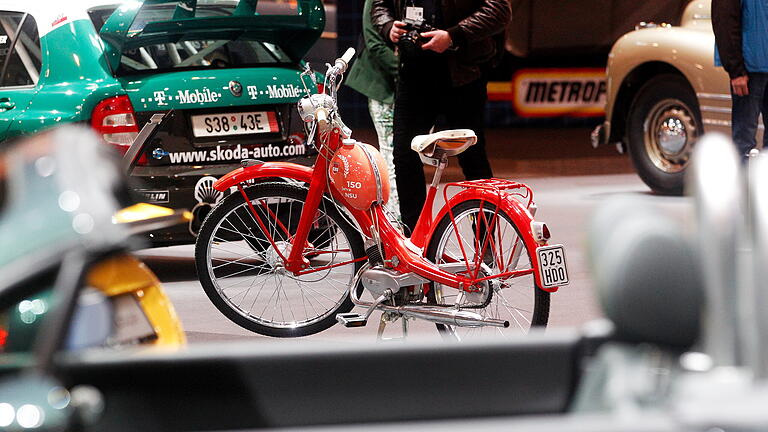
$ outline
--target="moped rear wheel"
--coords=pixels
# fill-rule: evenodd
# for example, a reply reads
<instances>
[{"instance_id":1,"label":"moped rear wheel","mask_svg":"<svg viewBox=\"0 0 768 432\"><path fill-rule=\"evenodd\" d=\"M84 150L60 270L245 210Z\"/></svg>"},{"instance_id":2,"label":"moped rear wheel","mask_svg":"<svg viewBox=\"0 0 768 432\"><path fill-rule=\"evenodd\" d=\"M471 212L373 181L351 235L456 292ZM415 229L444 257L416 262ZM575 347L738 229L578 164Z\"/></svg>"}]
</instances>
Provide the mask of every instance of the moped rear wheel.
<instances>
[{"instance_id":1,"label":"moped rear wheel","mask_svg":"<svg viewBox=\"0 0 768 432\"><path fill-rule=\"evenodd\" d=\"M281 256L287 256L290 251L290 240L295 234L308 189L285 183L262 183L245 189L249 200L264 228L258 222L246 200L237 192L227 197L208 214L200 230L195 249L197 273L205 292L214 305L228 318L242 327L263 335L279 337L295 337L313 334L329 328L336 323L336 314L350 311L353 305L349 296L349 286L363 261L355 261L366 255L359 235L328 198L322 200L313 222L304 256L309 262L309 270L317 270L303 275L296 275L285 269Z\"/></svg>"},{"instance_id":2,"label":"moped rear wheel","mask_svg":"<svg viewBox=\"0 0 768 432\"><path fill-rule=\"evenodd\" d=\"M549 293L537 288L533 272L531 256L536 251L528 250L520 236L521 231L510 216L502 209L496 210L496 206L486 201L466 200L452 207L453 219L449 212L439 221L427 249L427 257L438 265L453 264L454 272L469 276L476 270L479 278L515 272L513 276L490 279L470 293L434 283L427 296L429 302L468 310L485 316L510 322L509 328L493 327L465 327L437 324L437 329L447 338L461 340L471 338L498 335L504 336L526 333L533 327L544 327L548 321L550 305Z\"/></svg>"}]
</instances>

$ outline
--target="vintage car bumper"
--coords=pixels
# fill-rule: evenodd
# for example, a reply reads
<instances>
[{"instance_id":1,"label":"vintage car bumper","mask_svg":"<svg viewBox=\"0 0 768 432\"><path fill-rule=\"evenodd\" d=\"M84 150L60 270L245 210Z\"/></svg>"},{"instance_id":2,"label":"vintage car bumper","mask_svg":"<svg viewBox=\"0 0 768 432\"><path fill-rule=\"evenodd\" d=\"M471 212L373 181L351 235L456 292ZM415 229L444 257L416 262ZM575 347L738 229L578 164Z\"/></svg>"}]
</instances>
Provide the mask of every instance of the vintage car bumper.
<instances>
[{"instance_id":1,"label":"vintage car bumper","mask_svg":"<svg viewBox=\"0 0 768 432\"><path fill-rule=\"evenodd\" d=\"M591 133L590 138L592 146L595 148L602 145L608 144L608 134L610 130L610 123L606 121L596 127Z\"/></svg>"}]
</instances>

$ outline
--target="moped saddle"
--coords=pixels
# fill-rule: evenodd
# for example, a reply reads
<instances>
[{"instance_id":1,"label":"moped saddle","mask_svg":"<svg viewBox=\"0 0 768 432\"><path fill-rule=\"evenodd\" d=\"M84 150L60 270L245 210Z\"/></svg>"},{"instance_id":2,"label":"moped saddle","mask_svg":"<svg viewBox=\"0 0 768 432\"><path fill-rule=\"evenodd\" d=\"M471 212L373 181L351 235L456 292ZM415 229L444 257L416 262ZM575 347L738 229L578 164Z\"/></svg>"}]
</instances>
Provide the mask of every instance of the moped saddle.
<instances>
[{"instance_id":1,"label":"moped saddle","mask_svg":"<svg viewBox=\"0 0 768 432\"><path fill-rule=\"evenodd\" d=\"M419 135L413 138L411 145L411 149L428 158L435 158L440 159L442 155L449 156L458 155L477 142L477 137L474 131L467 129L451 129L437 132L425 135Z\"/></svg>"}]
</instances>

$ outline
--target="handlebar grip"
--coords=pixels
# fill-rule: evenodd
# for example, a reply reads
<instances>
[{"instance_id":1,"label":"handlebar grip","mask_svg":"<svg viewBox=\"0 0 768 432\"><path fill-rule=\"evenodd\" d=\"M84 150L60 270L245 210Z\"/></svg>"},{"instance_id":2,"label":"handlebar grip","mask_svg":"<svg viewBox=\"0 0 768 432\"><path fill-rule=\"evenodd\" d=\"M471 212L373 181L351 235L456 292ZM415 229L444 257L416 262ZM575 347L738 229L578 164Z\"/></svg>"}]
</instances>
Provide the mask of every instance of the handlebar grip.
<instances>
[{"instance_id":1,"label":"handlebar grip","mask_svg":"<svg viewBox=\"0 0 768 432\"><path fill-rule=\"evenodd\" d=\"M345 52L342 57L336 60L335 64L338 69L339 74L343 74L346 70L349 63L355 54L356 52L354 48L350 47Z\"/></svg>"},{"instance_id":2,"label":"handlebar grip","mask_svg":"<svg viewBox=\"0 0 768 432\"><path fill-rule=\"evenodd\" d=\"M356 53L356 50L351 47L346 50L346 52L342 55L341 60L348 64Z\"/></svg>"}]
</instances>

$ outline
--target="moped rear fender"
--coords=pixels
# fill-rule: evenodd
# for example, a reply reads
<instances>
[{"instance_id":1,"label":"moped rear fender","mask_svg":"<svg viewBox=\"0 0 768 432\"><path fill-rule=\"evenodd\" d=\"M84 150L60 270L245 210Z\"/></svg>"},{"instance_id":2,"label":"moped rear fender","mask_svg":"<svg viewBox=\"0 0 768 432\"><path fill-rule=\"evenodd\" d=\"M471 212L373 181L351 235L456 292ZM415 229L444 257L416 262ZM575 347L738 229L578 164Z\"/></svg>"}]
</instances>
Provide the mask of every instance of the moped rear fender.
<instances>
[{"instance_id":1,"label":"moped rear fender","mask_svg":"<svg viewBox=\"0 0 768 432\"><path fill-rule=\"evenodd\" d=\"M235 185L257 178L277 178L281 177L295 179L309 184L313 169L299 164L287 162L266 162L261 164L235 169L219 179L212 185L216 190L223 192Z\"/></svg>"},{"instance_id":2,"label":"moped rear fender","mask_svg":"<svg viewBox=\"0 0 768 432\"><path fill-rule=\"evenodd\" d=\"M537 287L542 287L537 254L535 253L536 248L543 245L535 242L531 226L534 219L530 212L516 199L512 196L501 195L489 190L469 188L465 189L451 197L438 213L427 237L428 241L426 244L430 244L435 229L443 217L450 217L448 211L463 201L470 200L482 200L490 203L505 211L518 229L531 258L531 262ZM556 292L558 287L540 288L548 292Z\"/></svg>"}]
</instances>

